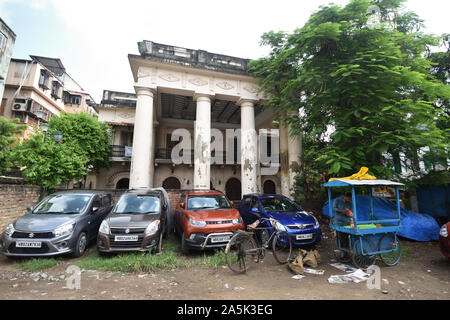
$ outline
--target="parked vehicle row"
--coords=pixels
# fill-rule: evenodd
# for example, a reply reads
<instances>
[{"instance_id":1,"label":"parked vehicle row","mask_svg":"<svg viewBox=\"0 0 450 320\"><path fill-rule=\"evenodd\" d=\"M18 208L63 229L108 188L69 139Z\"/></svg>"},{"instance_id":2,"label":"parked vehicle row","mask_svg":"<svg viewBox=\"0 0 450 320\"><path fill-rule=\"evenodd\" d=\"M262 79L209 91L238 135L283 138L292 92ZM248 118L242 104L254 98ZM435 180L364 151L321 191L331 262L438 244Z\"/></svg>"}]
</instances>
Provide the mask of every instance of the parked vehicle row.
<instances>
[{"instance_id":1,"label":"parked vehicle row","mask_svg":"<svg viewBox=\"0 0 450 320\"><path fill-rule=\"evenodd\" d=\"M111 193L99 191L74 191L58 192L45 198L27 213L8 226L0 238L0 252L9 257L38 256L51 256L69 254L78 257L83 254L89 242L95 240L100 253L104 254L108 253L132 251L148 252L152 251L157 253L162 250L163 240L174 230L179 236L182 253L192 250L202 250L216 248L225 248L234 234L259 220L261 228L256 235L263 241L273 236L268 221L278 221L277 230L284 230L289 236L293 246L313 245L320 241L322 235L318 221L313 215L305 212L301 206L288 198L280 195L265 195L253 194L244 196L238 209L233 207L233 203L221 192L213 190L197 191L186 191L181 195L179 203L172 210L167 194L163 188L130 190L121 196L114 206Z\"/></svg>"}]
</instances>

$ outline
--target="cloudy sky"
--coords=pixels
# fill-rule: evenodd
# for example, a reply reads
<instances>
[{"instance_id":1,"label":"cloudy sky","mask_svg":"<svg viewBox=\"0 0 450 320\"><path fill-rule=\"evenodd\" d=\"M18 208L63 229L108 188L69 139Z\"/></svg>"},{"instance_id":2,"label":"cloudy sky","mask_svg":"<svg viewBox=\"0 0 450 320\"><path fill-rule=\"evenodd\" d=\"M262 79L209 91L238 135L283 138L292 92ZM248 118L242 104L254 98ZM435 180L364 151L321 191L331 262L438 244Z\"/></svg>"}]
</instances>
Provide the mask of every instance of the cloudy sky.
<instances>
[{"instance_id":1,"label":"cloudy sky","mask_svg":"<svg viewBox=\"0 0 450 320\"><path fill-rule=\"evenodd\" d=\"M71 76L100 103L103 89L133 92L133 81L127 57L129 53L138 54L137 42L144 40L218 53L245 58L257 58L267 54L267 49L259 46L260 37L265 32L271 30L280 30L291 31L305 23L312 12L316 11L319 5L331 2L331 0L228 0L224 1L212 0L169 0L163 1L143 0L0 0L0 17L13 29L17 36L13 57L18 58L27 58L31 55L54 57L60 58ZM406 6L425 20L428 32L436 34L450 32L448 18L450 0L409 0ZM333 0L336 4L346 5L350 0Z\"/></svg>"}]
</instances>

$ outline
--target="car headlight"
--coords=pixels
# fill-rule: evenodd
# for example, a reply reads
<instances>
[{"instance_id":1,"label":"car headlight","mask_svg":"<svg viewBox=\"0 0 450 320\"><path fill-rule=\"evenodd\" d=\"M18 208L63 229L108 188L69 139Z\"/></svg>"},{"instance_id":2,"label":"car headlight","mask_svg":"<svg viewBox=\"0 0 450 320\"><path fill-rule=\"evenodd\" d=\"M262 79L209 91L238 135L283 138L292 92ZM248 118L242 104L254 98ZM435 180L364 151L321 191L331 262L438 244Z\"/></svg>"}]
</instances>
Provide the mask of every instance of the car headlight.
<instances>
[{"instance_id":1,"label":"car headlight","mask_svg":"<svg viewBox=\"0 0 450 320\"><path fill-rule=\"evenodd\" d=\"M145 235L152 235L157 233L159 228L160 220L156 220L156 221L151 222L147 227L145 231Z\"/></svg>"},{"instance_id":2,"label":"car headlight","mask_svg":"<svg viewBox=\"0 0 450 320\"><path fill-rule=\"evenodd\" d=\"M74 226L76 224L68 224L70 225L65 225L60 227L56 229L54 233L56 237L58 237L70 234L73 232Z\"/></svg>"},{"instance_id":3,"label":"car headlight","mask_svg":"<svg viewBox=\"0 0 450 320\"><path fill-rule=\"evenodd\" d=\"M110 228L108 223L105 219L101 224L99 229L99 233L106 234L110 234Z\"/></svg>"},{"instance_id":4,"label":"car headlight","mask_svg":"<svg viewBox=\"0 0 450 320\"><path fill-rule=\"evenodd\" d=\"M13 225L14 224L9 224L5 230L5 234L6 234L10 237L12 236L15 231L15 229Z\"/></svg>"},{"instance_id":5,"label":"car headlight","mask_svg":"<svg viewBox=\"0 0 450 320\"><path fill-rule=\"evenodd\" d=\"M440 236L444 237L448 237L447 225L445 224L441 227L440 232Z\"/></svg>"},{"instance_id":6,"label":"car headlight","mask_svg":"<svg viewBox=\"0 0 450 320\"><path fill-rule=\"evenodd\" d=\"M314 219L315 223L314 221L314 228L317 228L315 229L319 228L319 224L318 220L315 216L311 215Z\"/></svg>"},{"instance_id":7,"label":"car headlight","mask_svg":"<svg viewBox=\"0 0 450 320\"><path fill-rule=\"evenodd\" d=\"M232 223L235 225L238 225L242 223L242 218L241 217L237 219L233 219Z\"/></svg>"},{"instance_id":8,"label":"car headlight","mask_svg":"<svg viewBox=\"0 0 450 320\"><path fill-rule=\"evenodd\" d=\"M285 225L284 227L280 222L279 222L275 220L270 220L272 221L272 225L274 226L277 231L286 231Z\"/></svg>"},{"instance_id":9,"label":"car headlight","mask_svg":"<svg viewBox=\"0 0 450 320\"><path fill-rule=\"evenodd\" d=\"M192 225L198 227L204 227L206 226L206 222L204 221L196 220L188 218L188 219L191 224Z\"/></svg>"}]
</instances>

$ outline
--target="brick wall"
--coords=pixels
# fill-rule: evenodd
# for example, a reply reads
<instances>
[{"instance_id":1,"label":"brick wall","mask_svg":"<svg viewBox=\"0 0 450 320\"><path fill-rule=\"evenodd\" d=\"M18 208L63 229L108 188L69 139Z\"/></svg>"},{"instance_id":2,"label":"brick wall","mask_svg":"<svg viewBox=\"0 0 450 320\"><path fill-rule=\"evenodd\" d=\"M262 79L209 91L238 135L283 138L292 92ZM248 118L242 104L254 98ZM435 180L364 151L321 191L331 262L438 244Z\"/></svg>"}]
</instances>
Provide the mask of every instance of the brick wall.
<instances>
[{"instance_id":1,"label":"brick wall","mask_svg":"<svg viewBox=\"0 0 450 320\"><path fill-rule=\"evenodd\" d=\"M35 186L23 185L16 185L0 184L0 234L7 225L15 220L19 217L27 212L27 207L35 205L39 200L41 191L40 187Z\"/></svg>"}]
</instances>

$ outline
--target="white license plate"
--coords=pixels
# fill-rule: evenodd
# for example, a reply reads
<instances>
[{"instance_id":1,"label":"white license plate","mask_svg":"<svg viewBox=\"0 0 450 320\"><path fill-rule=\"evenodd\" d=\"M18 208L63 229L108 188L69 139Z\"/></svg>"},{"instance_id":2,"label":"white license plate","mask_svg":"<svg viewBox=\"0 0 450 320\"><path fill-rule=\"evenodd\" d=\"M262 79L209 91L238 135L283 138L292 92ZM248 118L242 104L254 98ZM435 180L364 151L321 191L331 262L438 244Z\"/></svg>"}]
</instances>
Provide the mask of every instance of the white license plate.
<instances>
[{"instance_id":1,"label":"white license plate","mask_svg":"<svg viewBox=\"0 0 450 320\"><path fill-rule=\"evenodd\" d=\"M16 243L16 247L21 248L40 248L42 247L42 243L40 242L22 241L17 241Z\"/></svg>"},{"instance_id":2,"label":"white license plate","mask_svg":"<svg viewBox=\"0 0 450 320\"><path fill-rule=\"evenodd\" d=\"M299 234L301 235L296 235L296 239L299 240L313 239L313 236L315 235L311 234Z\"/></svg>"},{"instance_id":3,"label":"white license plate","mask_svg":"<svg viewBox=\"0 0 450 320\"><path fill-rule=\"evenodd\" d=\"M115 236L115 241L118 242L123 242L134 241L138 241L138 237L137 235L135 236Z\"/></svg>"},{"instance_id":4,"label":"white license plate","mask_svg":"<svg viewBox=\"0 0 450 320\"><path fill-rule=\"evenodd\" d=\"M231 236L222 236L220 237L212 237L211 239L211 243L226 242L230 240Z\"/></svg>"}]
</instances>

